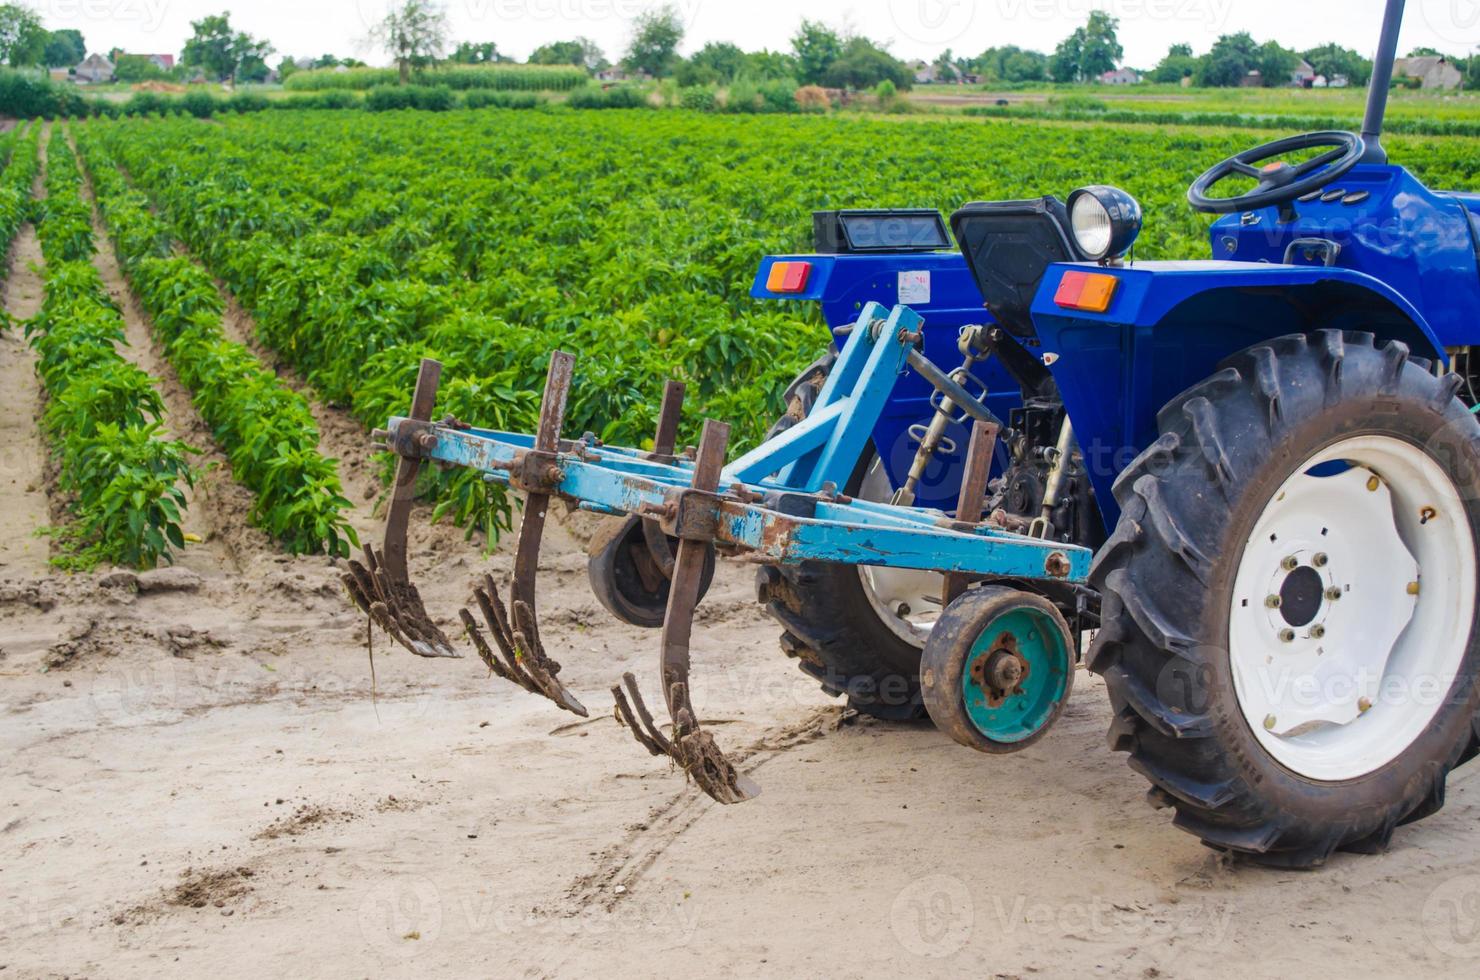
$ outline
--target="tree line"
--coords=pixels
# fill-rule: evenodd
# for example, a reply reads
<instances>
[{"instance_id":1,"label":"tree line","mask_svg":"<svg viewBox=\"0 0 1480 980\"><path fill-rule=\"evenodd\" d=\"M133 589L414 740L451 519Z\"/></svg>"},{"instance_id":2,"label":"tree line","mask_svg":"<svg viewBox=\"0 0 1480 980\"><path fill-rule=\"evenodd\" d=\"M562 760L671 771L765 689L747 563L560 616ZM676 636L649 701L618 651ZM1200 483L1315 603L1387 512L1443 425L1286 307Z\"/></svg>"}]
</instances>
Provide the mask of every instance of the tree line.
<instances>
[{"instance_id":1,"label":"tree line","mask_svg":"<svg viewBox=\"0 0 1480 980\"><path fill-rule=\"evenodd\" d=\"M584 36L540 45L527 60L532 65L576 65L592 73L618 67L634 75L674 79L683 87L788 79L800 84L849 89L910 88L916 73L878 41L805 18L785 49L748 52L729 42L710 42L687 57L679 54L686 32L678 8L667 4L640 14L616 66L594 41ZM1287 86L1302 59L1325 78L1344 77L1353 87L1367 84L1373 63L1356 51L1332 43L1299 51L1240 32L1219 37L1207 52L1198 56L1190 44L1176 44L1146 76L1150 81L1175 84L1187 79L1199 87L1240 86L1255 72L1266 86ZM1012 45L988 48L976 57L959 57L947 48L932 61L933 77L942 82L962 81L967 75L987 83L1088 82L1120 66L1124 55L1117 18L1097 9L1049 54ZM229 11L194 21L178 66L168 71L147 56L111 51L116 79L127 82L202 74L212 80L261 81L269 77L274 46L232 26ZM445 5L439 0L401 0L371 32L367 40L390 55L405 82L413 72L439 63L474 64L513 62L492 41L452 43ZM73 67L88 55L83 35L75 29L48 31L37 14L21 4L0 4L0 62L10 66ZM281 59L276 68L281 78L306 68L356 67L363 61L326 54L310 60ZM1480 87L1480 56L1450 59L1472 87ZM1416 49L1411 55L1439 55L1433 49Z\"/></svg>"}]
</instances>

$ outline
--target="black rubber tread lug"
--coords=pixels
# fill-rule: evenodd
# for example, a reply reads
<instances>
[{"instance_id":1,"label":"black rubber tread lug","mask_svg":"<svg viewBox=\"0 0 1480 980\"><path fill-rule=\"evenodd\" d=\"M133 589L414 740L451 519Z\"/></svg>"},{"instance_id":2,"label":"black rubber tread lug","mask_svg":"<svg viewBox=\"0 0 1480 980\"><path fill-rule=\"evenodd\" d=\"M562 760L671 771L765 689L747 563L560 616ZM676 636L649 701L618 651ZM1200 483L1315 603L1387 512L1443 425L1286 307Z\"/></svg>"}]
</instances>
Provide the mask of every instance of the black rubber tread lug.
<instances>
[{"instance_id":1,"label":"black rubber tread lug","mask_svg":"<svg viewBox=\"0 0 1480 980\"><path fill-rule=\"evenodd\" d=\"M1170 507L1165 504L1161 495L1161 484L1158 478L1148 475L1138 480L1135 486L1136 493L1147 503L1148 526L1155 531L1166 549L1179 557L1200 583L1207 586L1214 562L1191 539Z\"/></svg>"},{"instance_id":2,"label":"black rubber tread lug","mask_svg":"<svg viewBox=\"0 0 1480 980\"><path fill-rule=\"evenodd\" d=\"M1123 569L1115 569L1105 577L1106 588L1114 591L1119 597L1125 609L1140 630L1161 650L1167 650L1194 662L1199 660L1195 641L1177 628L1168 615L1152 605L1147 596L1133 587Z\"/></svg>"},{"instance_id":3,"label":"black rubber tread lug","mask_svg":"<svg viewBox=\"0 0 1480 980\"><path fill-rule=\"evenodd\" d=\"M1137 676L1121 667L1111 667L1102 673L1108 689L1157 732L1171 739L1205 738L1211 734L1209 719L1203 714L1179 711L1164 704L1151 692Z\"/></svg>"},{"instance_id":4,"label":"black rubber tread lug","mask_svg":"<svg viewBox=\"0 0 1480 980\"><path fill-rule=\"evenodd\" d=\"M1231 779L1214 782L1201 782L1192 780L1170 770L1144 755L1132 753L1129 762L1131 767L1175 799L1184 801L1205 809L1216 810L1232 802L1236 797L1237 780Z\"/></svg>"},{"instance_id":5,"label":"black rubber tread lug","mask_svg":"<svg viewBox=\"0 0 1480 980\"><path fill-rule=\"evenodd\" d=\"M1454 373L1449 373L1442 376L1439 380L1439 389L1435 394L1432 404L1436 410L1442 412L1456 399L1465 382L1463 377Z\"/></svg>"}]
</instances>

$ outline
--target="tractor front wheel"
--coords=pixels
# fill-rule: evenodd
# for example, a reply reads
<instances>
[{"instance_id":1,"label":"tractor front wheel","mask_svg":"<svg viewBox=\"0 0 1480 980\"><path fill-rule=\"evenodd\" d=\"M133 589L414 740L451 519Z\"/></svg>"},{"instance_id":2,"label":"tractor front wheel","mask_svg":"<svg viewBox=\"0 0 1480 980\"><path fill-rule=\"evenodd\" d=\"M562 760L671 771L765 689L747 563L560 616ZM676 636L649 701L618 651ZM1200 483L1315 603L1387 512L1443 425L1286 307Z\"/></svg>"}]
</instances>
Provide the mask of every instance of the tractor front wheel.
<instances>
[{"instance_id":1,"label":"tractor front wheel","mask_svg":"<svg viewBox=\"0 0 1480 980\"><path fill-rule=\"evenodd\" d=\"M1319 865L1336 849L1367 852L1384 849L1397 826L1430 815L1443 806L1446 775L1480 748L1480 644L1476 628L1476 563L1480 548L1480 425L1457 398L1455 377L1436 377L1399 342L1376 347L1370 334L1323 332L1279 339L1244 351L1168 405L1159 416L1160 438L1116 480L1121 522L1096 559L1090 582L1103 593L1102 626L1089 653L1089 667L1105 679L1114 713L1109 739L1152 784L1151 802L1176 810L1176 824L1214 846L1287 868Z\"/></svg>"}]
</instances>

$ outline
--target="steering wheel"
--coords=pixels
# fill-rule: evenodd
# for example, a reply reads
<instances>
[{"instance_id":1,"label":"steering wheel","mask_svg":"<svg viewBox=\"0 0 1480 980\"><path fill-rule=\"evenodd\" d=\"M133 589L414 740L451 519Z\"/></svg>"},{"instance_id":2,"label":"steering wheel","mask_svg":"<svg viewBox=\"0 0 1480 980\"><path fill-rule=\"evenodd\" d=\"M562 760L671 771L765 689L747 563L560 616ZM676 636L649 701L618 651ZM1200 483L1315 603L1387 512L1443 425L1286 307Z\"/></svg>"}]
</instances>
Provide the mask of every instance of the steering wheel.
<instances>
[{"instance_id":1,"label":"steering wheel","mask_svg":"<svg viewBox=\"0 0 1480 980\"><path fill-rule=\"evenodd\" d=\"M1365 156L1366 146L1362 138L1352 132L1324 131L1283 138L1251 149L1224 160L1201 175L1189 188L1187 196L1191 207L1202 213L1225 214L1286 205L1305 195L1323 188L1348 173ZM1209 193L1216 184L1233 175L1251 177L1259 182L1255 189L1239 196L1227 198L1210 197ZM1291 153L1327 146L1327 151L1301 163L1292 165L1282 160L1264 163Z\"/></svg>"}]
</instances>

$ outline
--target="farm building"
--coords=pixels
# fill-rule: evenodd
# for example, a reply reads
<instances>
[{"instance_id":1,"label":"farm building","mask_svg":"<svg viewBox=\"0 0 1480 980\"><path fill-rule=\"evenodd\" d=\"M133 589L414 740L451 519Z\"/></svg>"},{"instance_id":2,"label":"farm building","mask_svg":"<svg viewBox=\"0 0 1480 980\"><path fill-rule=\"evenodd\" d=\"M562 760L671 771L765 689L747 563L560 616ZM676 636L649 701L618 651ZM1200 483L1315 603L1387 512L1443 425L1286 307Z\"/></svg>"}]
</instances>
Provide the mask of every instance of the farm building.
<instances>
[{"instance_id":1,"label":"farm building","mask_svg":"<svg viewBox=\"0 0 1480 980\"><path fill-rule=\"evenodd\" d=\"M92 54L77 66L75 74L78 82L87 83L105 83L110 81L114 78L115 64L105 56L98 54Z\"/></svg>"},{"instance_id":2,"label":"farm building","mask_svg":"<svg viewBox=\"0 0 1480 980\"><path fill-rule=\"evenodd\" d=\"M1134 85L1142 83L1142 77L1140 73L1130 68L1121 68L1116 70L1104 72L1098 80L1101 84L1110 85Z\"/></svg>"},{"instance_id":3,"label":"farm building","mask_svg":"<svg viewBox=\"0 0 1480 980\"><path fill-rule=\"evenodd\" d=\"M916 60L909 66L916 84L924 85L937 84L976 84L979 80L978 76L970 73L958 63L942 64L938 62L933 63L922 60Z\"/></svg>"},{"instance_id":4,"label":"farm building","mask_svg":"<svg viewBox=\"0 0 1480 980\"><path fill-rule=\"evenodd\" d=\"M1398 77L1406 77L1420 80L1420 87L1426 89L1452 90L1461 87L1463 80L1462 73L1443 56L1420 56L1396 60L1394 74Z\"/></svg>"}]
</instances>

